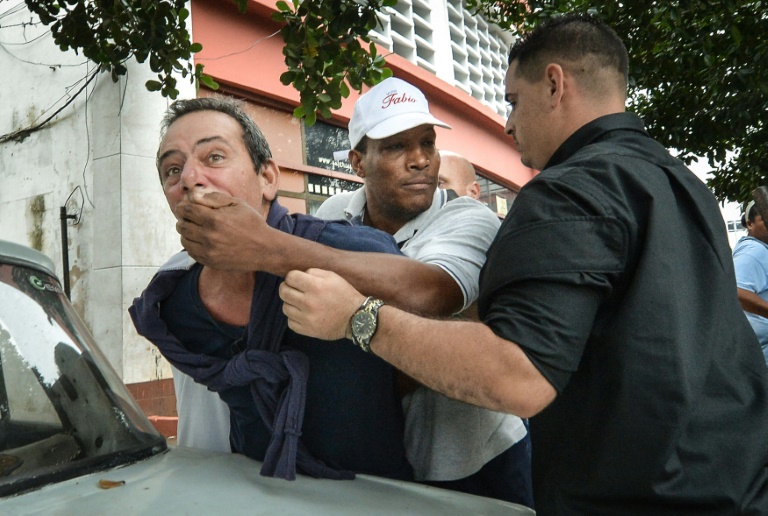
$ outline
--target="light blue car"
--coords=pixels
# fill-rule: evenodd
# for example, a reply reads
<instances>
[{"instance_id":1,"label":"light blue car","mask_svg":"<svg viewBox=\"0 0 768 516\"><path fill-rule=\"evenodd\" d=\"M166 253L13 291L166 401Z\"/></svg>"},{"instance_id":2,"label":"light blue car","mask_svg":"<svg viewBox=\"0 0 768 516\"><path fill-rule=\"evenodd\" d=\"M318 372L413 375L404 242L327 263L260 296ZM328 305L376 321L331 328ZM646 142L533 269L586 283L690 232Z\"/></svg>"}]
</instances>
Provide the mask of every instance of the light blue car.
<instances>
[{"instance_id":1,"label":"light blue car","mask_svg":"<svg viewBox=\"0 0 768 516\"><path fill-rule=\"evenodd\" d=\"M0 240L0 514L90 515L95 514L264 514L285 516L299 514L369 515L380 514L446 515L451 514L517 515L534 514L530 509L504 502L415 484L362 475L353 481L318 480L301 475L293 482L259 476L260 464L244 456L168 447L164 438L151 425L107 361L64 294L49 258L32 249Z\"/></svg>"}]
</instances>

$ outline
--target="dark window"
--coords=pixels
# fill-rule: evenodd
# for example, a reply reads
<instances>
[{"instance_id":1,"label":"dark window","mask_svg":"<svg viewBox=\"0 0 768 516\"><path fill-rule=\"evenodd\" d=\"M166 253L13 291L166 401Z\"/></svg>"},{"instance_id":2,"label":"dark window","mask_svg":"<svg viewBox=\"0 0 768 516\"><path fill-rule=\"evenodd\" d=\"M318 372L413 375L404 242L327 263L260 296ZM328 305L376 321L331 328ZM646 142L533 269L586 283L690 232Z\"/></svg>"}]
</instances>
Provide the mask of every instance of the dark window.
<instances>
[{"instance_id":1,"label":"dark window","mask_svg":"<svg viewBox=\"0 0 768 516\"><path fill-rule=\"evenodd\" d=\"M517 195L517 192L509 189L487 178L477 175L477 181L481 189L480 200L500 217L502 218L506 216L507 212Z\"/></svg>"},{"instance_id":2,"label":"dark window","mask_svg":"<svg viewBox=\"0 0 768 516\"><path fill-rule=\"evenodd\" d=\"M350 146L347 129L318 121L310 127L304 126L305 160L308 165L338 172L353 174L350 163L345 159ZM333 154L337 152L343 153L344 159L336 159Z\"/></svg>"}]
</instances>

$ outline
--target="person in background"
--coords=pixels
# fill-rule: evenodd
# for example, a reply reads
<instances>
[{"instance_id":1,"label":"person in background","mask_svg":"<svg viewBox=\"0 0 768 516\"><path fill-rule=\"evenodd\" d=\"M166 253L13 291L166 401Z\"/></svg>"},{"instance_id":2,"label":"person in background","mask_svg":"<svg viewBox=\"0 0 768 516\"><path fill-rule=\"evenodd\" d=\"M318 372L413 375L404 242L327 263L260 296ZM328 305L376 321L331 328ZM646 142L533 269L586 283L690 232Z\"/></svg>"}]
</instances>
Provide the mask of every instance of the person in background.
<instances>
[{"instance_id":1,"label":"person in background","mask_svg":"<svg viewBox=\"0 0 768 516\"><path fill-rule=\"evenodd\" d=\"M328 348L287 329L277 291L281 278L262 271L239 271L198 264L183 250L164 264L129 311L138 332L152 342L175 368L179 414L183 421L195 416L195 434L188 437L206 446L223 441L223 425L208 423L211 414L221 416L220 403L207 396L195 382L218 394L227 405L230 417L229 438L232 450L263 462L261 474L291 480L298 471L320 478L351 479L357 472L411 481L414 475L405 455L402 406L396 392L394 368L342 339ZM200 98L173 102L166 115L156 161L162 186L171 211L179 218L184 205L194 205L202 193L239 196L239 208L256 212L274 232L334 246L353 254L358 251L400 254L391 236L373 229L288 213L276 200L280 173L263 134L237 102L222 98Z\"/></svg>"},{"instance_id":2,"label":"person in background","mask_svg":"<svg viewBox=\"0 0 768 516\"><path fill-rule=\"evenodd\" d=\"M442 189L447 190L453 190L458 196L466 196L476 199L480 199L480 187L476 180L476 172L474 166L464 157L454 152L441 150L440 155L441 160L439 172L438 186Z\"/></svg>"},{"instance_id":3,"label":"person in background","mask_svg":"<svg viewBox=\"0 0 768 516\"><path fill-rule=\"evenodd\" d=\"M742 217L742 224L747 230L748 234L738 241L733 252L733 258L737 284L737 292L739 301L760 343L766 363L768 365L768 230L762 217L758 212L755 201L749 201Z\"/></svg>"},{"instance_id":4,"label":"person in background","mask_svg":"<svg viewBox=\"0 0 768 516\"><path fill-rule=\"evenodd\" d=\"M541 172L521 189L487 254L480 281L479 314L482 322L434 320L383 304L364 288L355 288L333 272L320 269L290 271L279 289L291 329L321 338L351 337L419 382L456 399L531 419L534 495L538 514L738 514L765 515L768 504L768 373L757 340L738 303L733 261L718 203L706 185L646 132L639 116L625 112L628 78L628 55L622 40L604 23L584 13L556 17L525 35L511 47L505 95L511 109L506 131L515 139L523 164Z\"/></svg>"}]
</instances>

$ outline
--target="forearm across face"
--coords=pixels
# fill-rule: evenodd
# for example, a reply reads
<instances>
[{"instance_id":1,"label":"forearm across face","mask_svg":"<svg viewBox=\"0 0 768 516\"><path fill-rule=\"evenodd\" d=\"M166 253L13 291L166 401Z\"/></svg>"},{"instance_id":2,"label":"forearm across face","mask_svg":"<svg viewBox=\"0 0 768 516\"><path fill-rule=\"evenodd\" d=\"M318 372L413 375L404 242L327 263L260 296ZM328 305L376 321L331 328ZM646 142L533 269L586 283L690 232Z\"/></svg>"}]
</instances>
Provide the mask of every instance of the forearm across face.
<instances>
[{"instance_id":1,"label":"forearm across face","mask_svg":"<svg viewBox=\"0 0 768 516\"><path fill-rule=\"evenodd\" d=\"M402 256L379 253L360 253L348 251L342 251L318 245L321 249L304 250L305 267L295 267L302 270L312 267L330 270L340 275L361 292L381 299L390 304L412 312L428 315L448 316L460 310L464 301L462 292L455 280L439 266L427 264Z\"/></svg>"},{"instance_id":2,"label":"forearm across face","mask_svg":"<svg viewBox=\"0 0 768 516\"><path fill-rule=\"evenodd\" d=\"M238 200L214 195L213 199L218 201L216 208L187 202L179 207L177 227L182 243L192 257L201 263L220 270L262 271L283 277L290 271L316 268L334 271L364 293L381 298L391 304L415 312L430 315L450 315L460 310L464 302L462 290L452 276L436 265L425 264L416 260L393 254L356 252L337 249L271 228L256 210Z\"/></svg>"},{"instance_id":3,"label":"forearm across face","mask_svg":"<svg viewBox=\"0 0 768 516\"><path fill-rule=\"evenodd\" d=\"M264 228L249 236L243 235L242 247L249 249L247 257L239 257L242 262L246 261L253 270L261 270L283 277L291 270L307 270L311 268L330 270L340 275L361 292L377 297L388 303L410 311L428 315L450 315L461 309L464 301L462 292L454 279L441 268L398 255L347 251L330 247L269 228Z\"/></svg>"},{"instance_id":4,"label":"forearm across face","mask_svg":"<svg viewBox=\"0 0 768 516\"><path fill-rule=\"evenodd\" d=\"M358 253L339 251L334 260L326 264L326 268L335 272L344 278L361 293L382 299L387 303L411 312L435 316L449 316L457 312L462 308L464 301L463 293L455 280L439 266L423 263L416 260L401 256L376 253ZM324 267L318 265L312 267Z\"/></svg>"}]
</instances>

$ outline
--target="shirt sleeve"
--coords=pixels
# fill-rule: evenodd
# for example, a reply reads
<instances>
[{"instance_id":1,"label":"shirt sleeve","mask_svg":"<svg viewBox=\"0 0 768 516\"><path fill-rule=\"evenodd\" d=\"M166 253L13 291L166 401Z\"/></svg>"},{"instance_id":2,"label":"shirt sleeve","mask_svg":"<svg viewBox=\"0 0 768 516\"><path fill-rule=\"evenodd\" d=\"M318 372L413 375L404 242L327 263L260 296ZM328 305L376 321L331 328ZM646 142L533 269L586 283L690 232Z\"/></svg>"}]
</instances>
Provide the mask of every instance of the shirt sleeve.
<instances>
[{"instance_id":1,"label":"shirt sleeve","mask_svg":"<svg viewBox=\"0 0 768 516\"><path fill-rule=\"evenodd\" d=\"M385 232L366 226L355 226L348 223L331 221L327 224L318 238L318 242L331 247L342 250L361 252L376 252L403 255L393 237Z\"/></svg>"},{"instance_id":2,"label":"shirt sleeve","mask_svg":"<svg viewBox=\"0 0 768 516\"><path fill-rule=\"evenodd\" d=\"M346 192L334 195L324 201L316 211L315 216L327 220L347 220L345 210L349 204L354 192Z\"/></svg>"},{"instance_id":3,"label":"shirt sleeve","mask_svg":"<svg viewBox=\"0 0 768 516\"><path fill-rule=\"evenodd\" d=\"M571 374L578 369L585 346L593 331L599 314L625 264L627 251L627 233L625 225L601 203L584 195L584 190L559 181L540 181L518 197L488 254L488 262L481 279L480 314L484 321L497 335L518 345L547 380L560 392L567 384Z\"/></svg>"},{"instance_id":4,"label":"shirt sleeve","mask_svg":"<svg viewBox=\"0 0 768 516\"><path fill-rule=\"evenodd\" d=\"M734 266L738 288L756 293L761 293L768 289L768 271L766 271L766 265L755 255L748 250L734 256Z\"/></svg>"},{"instance_id":5,"label":"shirt sleeve","mask_svg":"<svg viewBox=\"0 0 768 516\"><path fill-rule=\"evenodd\" d=\"M500 223L498 217L484 205L468 197L460 197L445 204L431 223L422 228L404 249L404 254L421 262L439 266L455 280L464 293L464 310L477 299L479 291L479 275L486 258L486 253L498 230Z\"/></svg>"}]
</instances>

